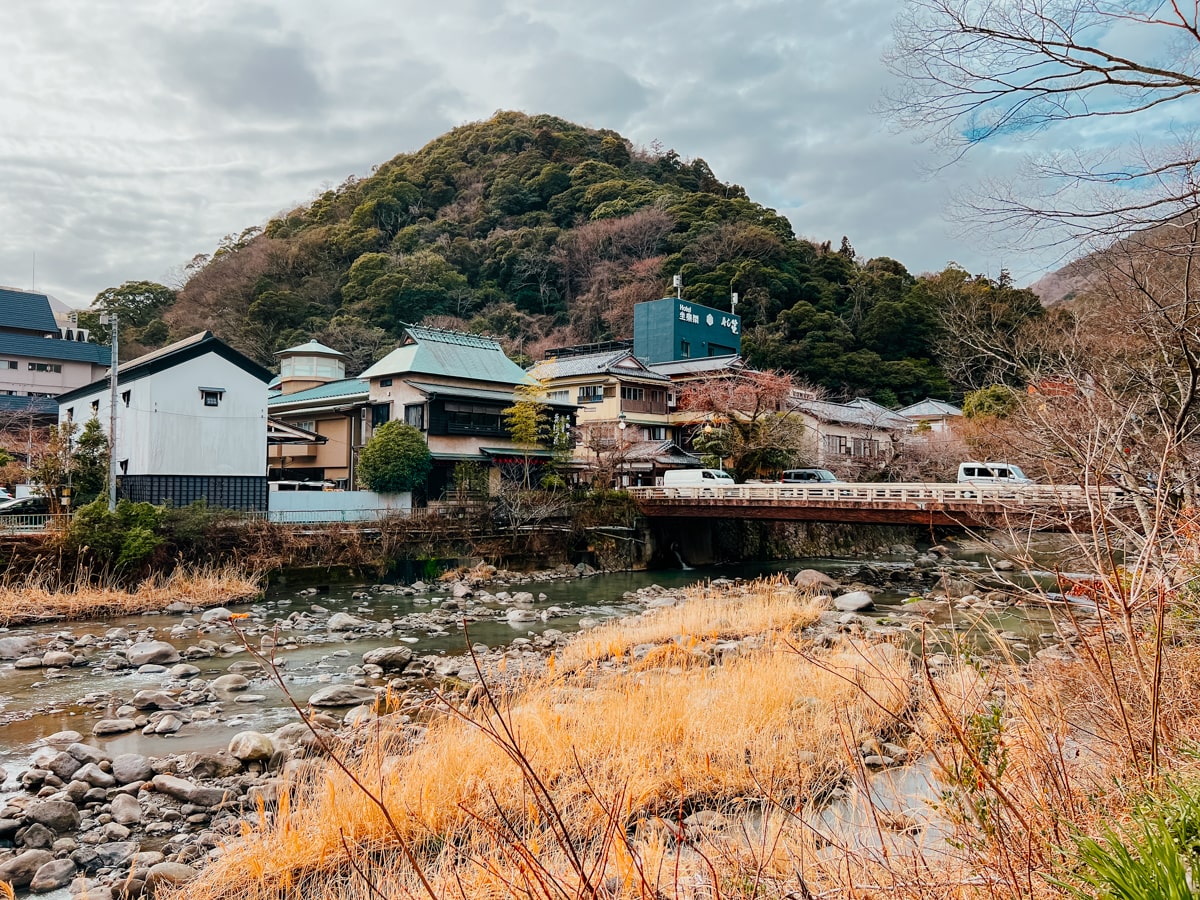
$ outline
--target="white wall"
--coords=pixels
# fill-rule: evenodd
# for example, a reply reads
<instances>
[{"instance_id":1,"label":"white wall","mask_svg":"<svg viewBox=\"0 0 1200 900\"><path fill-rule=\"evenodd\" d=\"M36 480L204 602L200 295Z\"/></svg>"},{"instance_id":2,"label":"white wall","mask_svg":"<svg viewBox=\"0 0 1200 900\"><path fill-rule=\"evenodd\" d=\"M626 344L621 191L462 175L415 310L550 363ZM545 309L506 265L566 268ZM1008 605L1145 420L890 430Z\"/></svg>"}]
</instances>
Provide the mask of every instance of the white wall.
<instances>
[{"instance_id":1,"label":"white wall","mask_svg":"<svg viewBox=\"0 0 1200 900\"><path fill-rule=\"evenodd\" d=\"M128 391L131 398L128 407L118 396L116 454L117 461L128 460L126 474L264 476L266 460L267 387L264 382L212 352L162 371L123 384L118 378L118 395ZM92 415L91 402L99 400L96 416L107 436L110 406L108 390L104 390L60 405L59 418L65 420L68 409L74 409L74 421L81 427ZM216 408L204 405L200 387L225 389Z\"/></svg>"},{"instance_id":2,"label":"white wall","mask_svg":"<svg viewBox=\"0 0 1200 900\"><path fill-rule=\"evenodd\" d=\"M383 494L367 491L270 491L268 502L268 516L271 521L288 522L371 521L386 515L406 512L412 509L411 493Z\"/></svg>"}]
</instances>

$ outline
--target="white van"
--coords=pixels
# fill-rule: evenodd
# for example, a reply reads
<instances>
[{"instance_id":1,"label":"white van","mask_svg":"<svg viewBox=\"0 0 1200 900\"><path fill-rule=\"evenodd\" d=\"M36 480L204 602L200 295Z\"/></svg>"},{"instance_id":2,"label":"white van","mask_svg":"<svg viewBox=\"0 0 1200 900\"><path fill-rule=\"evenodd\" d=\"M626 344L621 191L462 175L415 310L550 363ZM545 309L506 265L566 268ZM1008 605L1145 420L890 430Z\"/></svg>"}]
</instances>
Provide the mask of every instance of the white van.
<instances>
[{"instance_id":1,"label":"white van","mask_svg":"<svg viewBox=\"0 0 1200 900\"><path fill-rule=\"evenodd\" d=\"M1018 466L1004 462L965 462L960 464L957 479L958 483L987 484L1028 485L1033 483Z\"/></svg>"},{"instance_id":2,"label":"white van","mask_svg":"<svg viewBox=\"0 0 1200 900\"><path fill-rule=\"evenodd\" d=\"M731 486L737 483L730 475L722 470L706 469L677 469L664 471L662 484L666 487L678 487L693 486L716 487Z\"/></svg>"}]
</instances>

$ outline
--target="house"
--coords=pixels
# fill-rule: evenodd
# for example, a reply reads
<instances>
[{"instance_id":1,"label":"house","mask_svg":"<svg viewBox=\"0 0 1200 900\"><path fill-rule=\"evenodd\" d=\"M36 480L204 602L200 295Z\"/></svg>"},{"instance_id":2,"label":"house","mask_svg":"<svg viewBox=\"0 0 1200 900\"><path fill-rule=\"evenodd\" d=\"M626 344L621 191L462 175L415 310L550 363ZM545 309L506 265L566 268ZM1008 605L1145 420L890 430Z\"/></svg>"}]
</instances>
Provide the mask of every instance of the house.
<instances>
[{"instance_id":1,"label":"house","mask_svg":"<svg viewBox=\"0 0 1200 900\"><path fill-rule=\"evenodd\" d=\"M45 294L0 287L0 413L31 416L33 423L53 423L57 417L56 396L90 383L103 376L111 362L110 348L89 342L87 332L58 324L49 299Z\"/></svg>"},{"instance_id":2,"label":"house","mask_svg":"<svg viewBox=\"0 0 1200 900\"><path fill-rule=\"evenodd\" d=\"M502 412L516 402L516 387L531 384L524 370L506 356L498 341L480 335L409 325L399 346L360 375L368 385L369 420L366 434L390 420L400 420L424 432L435 465L427 487L428 496L435 497L454 485L455 468L461 463L476 465L486 471L491 490L499 486L503 469L517 457L546 461L553 455L547 448L521 448L511 438ZM574 426L575 404L564 397L548 397L549 412L568 430Z\"/></svg>"},{"instance_id":3,"label":"house","mask_svg":"<svg viewBox=\"0 0 1200 900\"><path fill-rule=\"evenodd\" d=\"M267 448L267 385L272 373L206 331L120 365L117 373L116 432L112 451L117 462L119 498L182 506L201 499L217 507L264 511L267 507L267 480L263 465ZM106 377L58 396L58 421L81 423L94 416L107 434L110 428L110 379Z\"/></svg>"},{"instance_id":4,"label":"house","mask_svg":"<svg viewBox=\"0 0 1200 900\"><path fill-rule=\"evenodd\" d=\"M949 439L963 420L963 413L962 409L944 401L927 398L922 401L900 409L896 412L916 423L916 433L932 439Z\"/></svg>"},{"instance_id":5,"label":"house","mask_svg":"<svg viewBox=\"0 0 1200 900\"><path fill-rule=\"evenodd\" d=\"M914 426L913 421L865 398L858 398L847 403L839 403L805 398L793 404L795 412L803 416L816 437L817 464L826 467L859 469L874 468L890 460L901 442Z\"/></svg>"},{"instance_id":6,"label":"house","mask_svg":"<svg viewBox=\"0 0 1200 900\"><path fill-rule=\"evenodd\" d=\"M635 304L633 350L637 358L649 364L713 357L735 356L740 352L741 320L737 315L677 298L665 298Z\"/></svg>"},{"instance_id":7,"label":"house","mask_svg":"<svg viewBox=\"0 0 1200 900\"><path fill-rule=\"evenodd\" d=\"M665 469L699 465L701 460L679 449L669 407L672 379L641 362L626 341L553 350L533 370L550 402L576 403L579 438L574 452L578 467L613 476L620 485L653 484Z\"/></svg>"},{"instance_id":8,"label":"house","mask_svg":"<svg viewBox=\"0 0 1200 900\"><path fill-rule=\"evenodd\" d=\"M370 426L369 382L362 378L346 378L343 354L313 340L275 353L280 362L280 375L268 399L269 424L268 477L272 481L332 482L337 488L354 489L357 456ZM270 441L270 436L288 431L295 440Z\"/></svg>"}]
</instances>

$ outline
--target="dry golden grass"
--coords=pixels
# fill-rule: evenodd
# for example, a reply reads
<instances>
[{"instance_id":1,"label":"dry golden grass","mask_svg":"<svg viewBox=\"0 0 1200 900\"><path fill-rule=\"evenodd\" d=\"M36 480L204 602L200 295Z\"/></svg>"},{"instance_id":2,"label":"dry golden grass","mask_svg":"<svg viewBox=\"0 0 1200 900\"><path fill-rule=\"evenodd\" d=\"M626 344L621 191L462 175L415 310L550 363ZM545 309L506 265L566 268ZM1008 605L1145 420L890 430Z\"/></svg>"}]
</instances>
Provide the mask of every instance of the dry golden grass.
<instances>
[{"instance_id":1,"label":"dry golden grass","mask_svg":"<svg viewBox=\"0 0 1200 900\"><path fill-rule=\"evenodd\" d=\"M259 578L235 568L187 567L178 569L169 576L152 576L132 590L85 584L81 578L70 588L54 589L49 579L30 578L23 584L0 584L0 623L6 626L52 619L85 619L160 610L177 601L184 601L197 606L212 606L248 599L260 593L262 588Z\"/></svg>"},{"instance_id":2,"label":"dry golden grass","mask_svg":"<svg viewBox=\"0 0 1200 900\"><path fill-rule=\"evenodd\" d=\"M577 668L599 661L625 658L636 645L661 644L681 637L693 645L699 642L738 639L758 634L766 638L791 635L814 623L827 607L826 602L794 589L785 578L758 580L749 585L719 592L693 589L684 604L650 611L644 615L609 622L586 632L570 644L561 655L560 663L567 668Z\"/></svg>"},{"instance_id":3,"label":"dry golden grass","mask_svg":"<svg viewBox=\"0 0 1200 900\"><path fill-rule=\"evenodd\" d=\"M420 892L419 884L397 850L401 841L415 850L438 896L473 898L542 895L547 877L584 894L583 883L615 879L617 894L642 895L650 881L664 886L679 874L673 840L678 821L696 808L751 814L769 797L790 807L829 788L852 768L862 739L889 731L909 704L913 678L909 655L890 645L848 641L811 659L774 643L718 665L680 667L674 639L685 622L705 635L747 633L748 621L791 632L813 607L784 600L777 584L764 582L737 596L696 596L697 611L670 610L627 625L635 636L623 641L615 628L609 637L624 646L645 642L651 632L668 637L660 660L673 671L649 667L645 656L638 670L584 671L545 677L527 686L499 711L490 707L435 720L423 742L404 754L393 750L386 733L379 736L357 770L359 779L385 801L396 831L351 779L333 769L276 817L237 842L186 891L191 898L366 897L370 892L347 865L347 844L358 863L370 865L370 882L391 898ZM775 860L770 871L787 869L783 859L813 843L804 829L794 829L788 840L752 856ZM571 860L570 847L593 875L586 878ZM586 660L590 652L569 647L564 658ZM561 825L547 807L548 798L561 816ZM700 871L698 858L685 866Z\"/></svg>"}]
</instances>

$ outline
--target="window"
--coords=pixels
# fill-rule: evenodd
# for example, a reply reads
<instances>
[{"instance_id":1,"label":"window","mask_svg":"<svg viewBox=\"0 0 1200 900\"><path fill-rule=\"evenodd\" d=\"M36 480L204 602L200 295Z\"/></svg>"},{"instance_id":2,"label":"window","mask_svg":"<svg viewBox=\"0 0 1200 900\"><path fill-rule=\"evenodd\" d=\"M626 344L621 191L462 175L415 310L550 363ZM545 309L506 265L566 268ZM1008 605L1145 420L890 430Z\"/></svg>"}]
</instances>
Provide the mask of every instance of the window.
<instances>
[{"instance_id":1,"label":"window","mask_svg":"<svg viewBox=\"0 0 1200 900\"><path fill-rule=\"evenodd\" d=\"M66 417L67 421L74 421L74 408L72 407L66 410Z\"/></svg>"},{"instance_id":2,"label":"window","mask_svg":"<svg viewBox=\"0 0 1200 900\"><path fill-rule=\"evenodd\" d=\"M390 403L385 403L381 404L376 404L371 407L371 422L372 428L376 428L384 424L390 420L391 407Z\"/></svg>"},{"instance_id":3,"label":"window","mask_svg":"<svg viewBox=\"0 0 1200 900\"><path fill-rule=\"evenodd\" d=\"M448 430L452 432L473 432L502 433L503 429L500 410L494 407L480 404L453 402L446 402L445 407Z\"/></svg>"},{"instance_id":4,"label":"window","mask_svg":"<svg viewBox=\"0 0 1200 900\"><path fill-rule=\"evenodd\" d=\"M310 432L316 432L316 424L314 420L305 420L294 423L295 427Z\"/></svg>"},{"instance_id":5,"label":"window","mask_svg":"<svg viewBox=\"0 0 1200 900\"><path fill-rule=\"evenodd\" d=\"M26 394L30 397L45 398L51 398L55 396L55 394L46 392L37 392L31 391Z\"/></svg>"},{"instance_id":6,"label":"window","mask_svg":"<svg viewBox=\"0 0 1200 900\"><path fill-rule=\"evenodd\" d=\"M405 423L420 430L424 430L425 426L424 421L424 413L425 409L424 404L410 404L405 406L404 411L404 415Z\"/></svg>"},{"instance_id":7,"label":"window","mask_svg":"<svg viewBox=\"0 0 1200 900\"><path fill-rule=\"evenodd\" d=\"M131 391L127 390L121 393L121 398L125 406L128 407L130 404L131 395ZM208 404L206 399L206 405L217 405L216 403Z\"/></svg>"},{"instance_id":8,"label":"window","mask_svg":"<svg viewBox=\"0 0 1200 900\"><path fill-rule=\"evenodd\" d=\"M565 389L555 390L547 392L547 400L551 402L556 402L560 401L565 402L569 401L569 390Z\"/></svg>"},{"instance_id":9,"label":"window","mask_svg":"<svg viewBox=\"0 0 1200 900\"><path fill-rule=\"evenodd\" d=\"M690 358L690 342L686 340L681 340L680 353L681 358L686 359Z\"/></svg>"},{"instance_id":10,"label":"window","mask_svg":"<svg viewBox=\"0 0 1200 900\"><path fill-rule=\"evenodd\" d=\"M644 426L645 440L667 440L667 430L666 426Z\"/></svg>"},{"instance_id":11,"label":"window","mask_svg":"<svg viewBox=\"0 0 1200 900\"><path fill-rule=\"evenodd\" d=\"M61 373L62 369L61 364L41 363L30 362L28 365L28 371L44 372Z\"/></svg>"},{"instance_id":12,"label":"window","mask_svg":"<svg viewBox=\"0 0 1200 900\"><path fill-rule=\"evenodd\" d=\"M218 407L221 397L220 392L211 390L201 390L204 406L209 407ZM121 396L127 398L128 392ZM128 405L128 399L126 399L126 405Z\"/></svg>"},{"instance_id":13,"label":"window","mask_svg":"<svg viewBox=\"0 0 1200 900\"><path fill-rule=\"evenodd\" d=\"M380 379L379 383L380 387L391 387L393 384L393 378L386 378Z\"/></svg>"},{"instance_id":14,"label":"window","mask_svg":"<svg viewBox=\"0 0 1200 900\"><path fill-rule=\"evenodd\" d=\"M120 471L123 475L128 473L128 467L129 463L128 459L118 461L119 465Z\"/></svg>"},{"instance_id":15,"label":"window","mask_svg":"<svg viewBox=\"0 0 1200 900\"><path fill-rule=\"evenodd\" d=\"M94 415L98 413L99 407L99 400L98 399L91 401L91 410Z\"/></svg>"},{"instance_id":16,"label":"window","mask_svg":"<svg viewBox=\"0 0 1200 900\"><path fill-rule=\"evenodd\" d=\"M18 362L14 360L10 360L8 361L0 361L0 367L11 369L18 369Z\"/></svg>"},{"instance_id":17,"label":"window","mask_svg":"<svg viewBox=\"0 0 1200 900\"><path fill-rule=\"evenodd\" d=\"M665 398L665 391L661 389L652 389L650 392L650 398L651 402L660 404L664 402Z\"/></svg>"},{"instance_id":18,"label":"window","mask_svg":"<svg viewBox=\"0 0 1200 900\"><path fill-rule=\"evenodd\" d=\"M577 403L599 403L603 401L604 397L604 389L603 385L585 385L578 388Z\"/></svg>"},{"instance_id":19,"label":"window","mask_svg":"<svg viewBox=\"0 0 1200 900\"><path fill-rule=\"evenodd\" d=\"M623 400L642 401L645 399L645 391L643 387L621 386L621 397Z\"/></svg>"}]
</instances>

